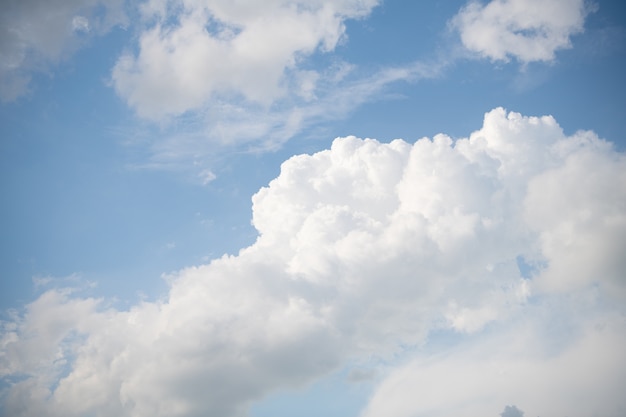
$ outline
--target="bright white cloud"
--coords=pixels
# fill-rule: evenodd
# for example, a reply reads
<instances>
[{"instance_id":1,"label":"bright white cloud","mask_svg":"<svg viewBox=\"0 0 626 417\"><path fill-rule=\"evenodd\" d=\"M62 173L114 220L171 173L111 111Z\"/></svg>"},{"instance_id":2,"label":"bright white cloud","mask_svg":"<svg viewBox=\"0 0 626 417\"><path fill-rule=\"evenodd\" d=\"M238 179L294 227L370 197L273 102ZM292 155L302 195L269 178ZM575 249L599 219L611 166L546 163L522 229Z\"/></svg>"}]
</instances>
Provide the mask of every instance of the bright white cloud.
<instances>
[{"instance_id":1,"label":"bright white cloud","mask_svg":"<svg viewBox=\"0 0 626 417\"><path fill-rule=\"evenodd\" d=\"M217 97L226 97L230 100L239 99L266 106L288 93L295 83L294 93L309 99L314 96L315 82L318 76L314 71L300 68L302 60L317 51L331 51L345 35L344 20L365 17L379 0L303 1L298 0L254 1L236 2L220 0L190 1L181 0L151 0L141 6L148 26L140 35L138 52L122 56L113 69L112 78L117 92L142 116L155 119L199 109L211 99Z\"/></svg>"},{"instance_id":2,"label":"bright white cloud","mask_svg":"<svg viewBox=\"0 0 626 417\"><path fill-rule=\"evenodd\" d=\"M590 389L581 410L602 411L623 405L612 393L626 381L626 365L620 349L626 338L623 319L624 281L619 277L621 250L626 229L625 157L588 131L566 137L552 117L526 117L497 108L486 114L482 128L457 142L442 134L410 144L399 139L387 144L350 137L337 139L328 151L292 157L281 166L281 174L253 197L253 223L260 235L255 243L235 256L225 256L206 265L184 269L168 277L171 287L163 300L138 304L124 312L99 301L60 291L49 291L27 307L26 312L5 323L0 346L0 369L13 380L3 394L5 413L16 416L244 416L249 405L274 390L306 383L346 364L371 358L390 360L397 354L416 354L414 362L391 373L374 396L364 415L404 416L425 414L458 415L464 404L477 415L496 415L508 403L534 414L577 414L579 403L568 399ZM462 334L463 345L430 357L427 353L434 330ZM524 279L516 263L519 256L535 267L532 279ZM423 387L424 397L405 389L411 386ZM552 403L546 394L554 384ZM570 231L571 241L560 239Z\"/></svg>"},{"instance_id":3,"label":"bright white cloud","mask_svg":"<svg viewBox=\"0 0 626 417\"><path fill-rule=\"evenodd\" d=\"M527 223L539 232L541 252L552 261L542 273L541 287L546 290L561 290L565 288L584 287L599 280L612 288L611 292L621 299L625 296L624 275L626 268L626 259L619 255L626 247L626 220L624 213L626 202L621 191L626 189L626 172L623 168L625 162L623 155L612 153L607 144L594 143L592 134L584 133L579 135L578 140L567 145L563 151L567 155L562 165L539 175L529 182L528 196L525 202ZM577 150L572 154L570 146Z\"/></svg>"},{"instance_id":4,"label":"bright white cloud","mask_svg":"<svg viewBox=\"0 0 626 417\"><path fill-rule=\"evenodd\" d=\"M461 40L467 49L491 60L507 60L512 57L524 63L535 61L550 61L554 59L556 51L571 47L571 36L583 32L585 17L594 8L585 0L491 0L487 4L477 1L472 1L459 12L451 21L451 25L460 32Z\"/></svg>"},{"instance_id":5,"label":"bright white cloud","mask_svg":"<svg viewBox=\"0 0 626 417\"><path fill-rule=\"evenodd\" d=\"M5 100L13 100L26 92L32 72L45 70L48 65L56 63L79 45L78 33L83 35L87 32L101 34L110 30L113 26L124 23L126 19L123 8L123 0L106 1L96 0L29 0L4 2L0 16L0 99Z\"/></svg>"}]
</instances>

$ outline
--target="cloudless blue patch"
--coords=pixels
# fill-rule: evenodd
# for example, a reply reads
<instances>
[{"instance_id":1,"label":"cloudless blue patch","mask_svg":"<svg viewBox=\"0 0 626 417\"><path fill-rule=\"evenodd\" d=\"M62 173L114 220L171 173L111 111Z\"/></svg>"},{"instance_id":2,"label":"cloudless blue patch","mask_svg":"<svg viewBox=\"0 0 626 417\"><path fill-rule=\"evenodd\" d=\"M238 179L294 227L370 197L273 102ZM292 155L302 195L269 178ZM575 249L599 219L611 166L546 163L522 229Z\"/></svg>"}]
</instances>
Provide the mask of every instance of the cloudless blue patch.
<instances>
[{"instance_id":1,"label":"cloudless blue patch","mask_svg":"<svg viewBox=\"0 0 626 417\"><path fill-rule=\"evenodd\" d=\"M450 328L438 328L430 331L428 335L427 342L420 350L427 352L438 352L451 346L457 345L468 338L467 334L456 331Z\"/></svg>"},{"instance_id":2,"label":"cloudless blue patch","mask_svg":"<svg viewBox=\"0 0 626 417\"><path fill-rule=\"evenodd\" d=\"M536 272L536 268L526 262L525 258L521 255L518 255L516 258L517 266L520 272L520 274L523 278L527 279L531 279L535 272Z\"/></svg>"},{"instance_id":3,"label":"cloudless blue patch","mask_svg":"<svg viewBox=\"0 0 626 417\"><path fill-rule=\"evenodd\" d=\"M431 59L436 57L442 42L448 38L447 22L459 9L465 2L460 0L452 0L418 1L410 2L398 0L386 0L373 10L367 19L346 21L346 29L348 41L337 49L337 54L347 61L366 68L378 68L382 66L393 66L406 65L417 59Z\"/></svg>"}]
</instances>

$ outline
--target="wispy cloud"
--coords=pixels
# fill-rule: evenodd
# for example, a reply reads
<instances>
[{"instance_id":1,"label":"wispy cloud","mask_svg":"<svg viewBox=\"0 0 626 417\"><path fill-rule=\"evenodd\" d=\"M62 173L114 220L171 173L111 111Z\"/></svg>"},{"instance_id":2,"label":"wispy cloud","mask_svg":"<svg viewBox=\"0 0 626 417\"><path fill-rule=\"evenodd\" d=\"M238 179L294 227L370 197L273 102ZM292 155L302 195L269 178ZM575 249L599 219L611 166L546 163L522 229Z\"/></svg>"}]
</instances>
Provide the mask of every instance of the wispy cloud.
<instances>
[{"instance_id":1,"label":"wispy cloud","mask_svg":"<svg viewBox=\"0 0 626 417\"><path fill-rule=\"evenodd\" d=\"M32 74L36 72L47 71L49 67L73 52L80 46L82 38L86 35L94 36L107 33L112 27L127 23L123 0L117 0L104 2L99 0L36 0L32 1L15 1L3 3L0 18L0 98L4 101L11 101L27 92Z\"/></svg>"},{"instance_id":2,"label":"wispy cloud","mask_svg":"<svg viewBox=\"0 0 626 417\"><path fill-rule=\"evenodd\" d=\"M405 66L381 69L368 74L347 63L338 63L321 74L314 91L315 98L310 100L293 95L278 100L269 107L240 100L215 98L201 108L157 127L144 124L140 129L147 129L138 136L143 139L128 141L129 146L135 145L147 150L147 159L140 160L133 166L151 169L194 170L199 173L211 168L211 163L220 155L231 152L261 152L275 150L294 137L302 134L309 128L344 118L367 102L380 100L390 86L398 82L413 82L440 77L448 66L453 64L452 60L435 60L428 62L414 62Z\"/></svg>"}]
</instances>

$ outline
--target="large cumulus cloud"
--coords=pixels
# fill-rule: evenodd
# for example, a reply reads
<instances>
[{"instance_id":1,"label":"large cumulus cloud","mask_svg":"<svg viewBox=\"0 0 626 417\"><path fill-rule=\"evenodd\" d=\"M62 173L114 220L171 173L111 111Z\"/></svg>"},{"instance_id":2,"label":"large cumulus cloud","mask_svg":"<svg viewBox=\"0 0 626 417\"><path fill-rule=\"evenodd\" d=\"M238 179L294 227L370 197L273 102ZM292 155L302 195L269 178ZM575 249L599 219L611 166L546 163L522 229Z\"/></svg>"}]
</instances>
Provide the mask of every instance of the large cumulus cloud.
<instances>
[{"instance_id":1,"label":"large cumulus cloud","mask_svg":"<svg viewBox=\"0 0 626 417\"><path fill-rule=\"evenodd\" d=\"M527 117L499 108L486 114L482 128L462 140L440 135L410 143L399 139L388 143L350 137L336 139L330 149L311 155L294 156L282 165L280 175L253 197L253 223L260 235L253 245L204 265L184 269L169 276L170 290L160 301L140 303L123 312L108 305L106 300L83 298L69 290L50 290L3 324L0 363L7 387L3 391L4 413L13 416L242 416L250 404L271 391L312 381L355 360L366 365L371 358L394 365L394 358L405 357L405 364L387 375L363 412L367 416L459 415L464 406L476 415L495 415L508 403L540 414L612 411L622 404L612 388L625 381L626 365L618 346L624 341L624 281L621 254L626 233L626 158L590 131L566 136L552 117ZM461 340L435 353L430 346L435 334L456 333ZM583 408L569 398L582 392L593 393ZM532 394L536 381L544 381L543 392ZM559 386L549 398L544 390ZM502 370L511 377L503 384Z\"/></svg>"}]
</instances>

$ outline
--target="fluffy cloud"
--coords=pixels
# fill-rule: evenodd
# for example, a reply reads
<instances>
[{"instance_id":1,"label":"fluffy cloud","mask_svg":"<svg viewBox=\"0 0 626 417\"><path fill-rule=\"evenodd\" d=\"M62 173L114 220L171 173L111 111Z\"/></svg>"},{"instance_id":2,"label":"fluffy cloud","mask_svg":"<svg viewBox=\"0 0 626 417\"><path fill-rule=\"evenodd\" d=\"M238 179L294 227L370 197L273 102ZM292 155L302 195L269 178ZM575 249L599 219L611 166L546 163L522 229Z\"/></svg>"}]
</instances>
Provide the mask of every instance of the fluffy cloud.
<instances>
[{"instance_id":1,"label":"fluffy cloud","mask_svg":"<svg viewBox=\"0 0 626 417\"><path fill-rule=\"evenodd\" d=\"M162 300L140 303L123 312L96 300L57 290L47 292L4 325L1 342L0 368L8 385L3 394L4 413L13 416L244 416L248 406L274 390L307 383L357 359L365 367L371 357L391 363L399 355L412 360L388 374L364 411L364 416L463 415L495 415L507 404L516 404L534 415L611 411L623 405L614 391L626 381L626 363L620 349L626 338L623 317L624 286L620 250L626 230L626 158L589 131L566 136L552 117L528 117L496 109L486 114L483 128L456 142L444 134L410 143L399 139L387 144L350 137L336 139L330 149L311 155L294 156L282 165L280 175L253 197L253 222L260 235L255 243L236 254L169 275L170 290ZM434 352L436 334L455 334L462 341ZM533 268L530 279L524 278L517 265L520 258Z\"/></svg>"},{"instance_id":2,"label":"fluffy cloud","mask_svg":"<svg viewBox=\"0 0 626 417\"><path fill-rule=\"evenodd\" d=\"M220 0L190 1L184 0L151 0L141 6L148 27L140 36L138 52L122 56L113 69L112 78L117 92L142 116L154 119L198 109L214 96L237 98L267 106L290 91L306 100L313 99L318 73L300 68L301 61L316 51L331 51L344 36L344 20L366 16L379 1L375 0L310 1L289 0L232 2Z\"/></svg>"},{"instance_id":3,"label":"fluffy cloud","mask_svg":"<svg viewBox=\"0 0 626 417\"><path fill-rule=\"evenodd\" d=\"M535 61L552 61L556 51L571 47L571 36L583 31L585 18L592 8L583 0L492 0L486 5L473 0L459 12L451 21L452 26L460 32L462 43L468 49L492 60L506 60L513 57L524 63Z\"/></svg>"},{"instance_id":4,"label":"fluffy cloud","mask_svg":"<svg viewBox=\"0 0 626 417\"><path fill-rule=\"evenodd\" d=\"M81 37L88 33L103 34L116 25L125 22L125 16L123 10L123 0L117 0L104 2L100 0L31 0L4 2L0 16L0 99L11 100L21 95L27 90L32 72L46 69L47 65L56 62L79 45Z\"/></svg>"}]
</instances>

